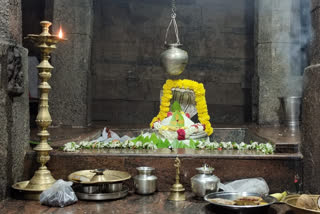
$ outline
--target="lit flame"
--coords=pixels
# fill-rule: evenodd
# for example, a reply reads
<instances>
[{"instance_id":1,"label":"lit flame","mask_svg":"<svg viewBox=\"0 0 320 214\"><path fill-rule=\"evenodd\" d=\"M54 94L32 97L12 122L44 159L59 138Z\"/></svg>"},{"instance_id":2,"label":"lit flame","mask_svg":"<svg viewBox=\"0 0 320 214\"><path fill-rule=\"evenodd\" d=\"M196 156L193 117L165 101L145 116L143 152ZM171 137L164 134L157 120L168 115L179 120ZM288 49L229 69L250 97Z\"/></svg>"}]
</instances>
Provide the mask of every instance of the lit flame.
<instances>
[{"instance_id":1,"label":"lit flame","mask_svg":"<svg viewBox=\"0 0 320 214\"><path fill-rule=\"evenodd\" d=\"M58 36L61 40L63 37L63 35L62 28L60 27L58 35Z\"/></svg>"}]
</instances>

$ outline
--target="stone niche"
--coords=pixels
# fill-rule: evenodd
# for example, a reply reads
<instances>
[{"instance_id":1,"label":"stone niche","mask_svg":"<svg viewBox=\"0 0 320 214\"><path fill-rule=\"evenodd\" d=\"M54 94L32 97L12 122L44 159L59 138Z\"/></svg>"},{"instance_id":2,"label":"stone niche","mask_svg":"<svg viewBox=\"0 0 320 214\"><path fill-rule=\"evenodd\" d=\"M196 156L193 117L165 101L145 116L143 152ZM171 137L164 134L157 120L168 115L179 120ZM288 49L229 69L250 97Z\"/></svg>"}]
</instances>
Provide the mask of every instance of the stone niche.
<instances>
[{"instance_id":1,"label":"stone niche","mask_svg":"<svg viewBox=\"0 0 320 214\"><path fill-rule=\"evenodd\" d=\"M52 62L55 68L50 83L53 89L50 95L50 109L54 125L88 126L92 121L103 121L109 124L120 125L148 125L151 120L159 111L159 93L166 79L171 78L160 68L159 55L164 50L163 45L166 29L170 21L171 1L109 0L81 0L77 1L51 0L45 7L53 23L53 32L57 32L61 24L69 40L59 45L57 50L53 53ZM254 122L265 125L279 125L281 120L281 106L278 98L285 94L288 76L300 82L303 64L300 63L301 53L293 51L301 49L301 14L305 11L306 0L297 1L293 0L282 1L270 0L228 0L224 1L216 0L179 0L177 4L177 19L181 41L185 50L189 52L189 62L184 73L179 78L188 78L204 83L209 113L214 123L239 124ZM175 42L173 35L169 35L169 41ZM286 53L296 53L294 58Z\"/></svg>"},{"instance_id":2,"label":"stone niche","mask_svg":"<svg viewBox=\"0 0 320 214\"><path fill-rule=\"evenodd\" d=\"M92 119L121 124L148 124L159 111L159 96L162 86L167 78L172 78L164 73L160 66L159 55L164 50L163 46L166 29L170 21L171 1L163 1L155 0L147 1L135 0L129 1L105 0L95 0L93 7L94 16L91 65L92 75ZM254 24L254 1L240 0L234 1L208 0L178 0L177 5L177 22L179 29L180 39L184 49L189 52L189 62L184 73L179 78L188 78L204 83L206 90L206 97L211 118L216 123L242 123L251 121L251 82L254 66L253 30ZM169 41L175 42L175 38L170 35Z\"/></svg>"}]
</instances>

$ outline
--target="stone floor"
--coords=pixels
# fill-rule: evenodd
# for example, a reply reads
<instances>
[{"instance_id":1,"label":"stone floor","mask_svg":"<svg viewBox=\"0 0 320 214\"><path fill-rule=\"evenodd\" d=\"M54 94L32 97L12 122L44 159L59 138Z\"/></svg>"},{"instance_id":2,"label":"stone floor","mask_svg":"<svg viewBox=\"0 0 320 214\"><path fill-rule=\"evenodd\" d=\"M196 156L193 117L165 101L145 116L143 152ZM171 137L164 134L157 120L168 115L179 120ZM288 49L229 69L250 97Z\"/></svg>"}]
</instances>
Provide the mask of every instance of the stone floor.
<instances>
[{"instance_id":1,"label":"stone floor","mask_svg":"<svg viewBox=\"0 0 320 214\"><path fill-rule=\"evenodd\" d=\"M188 214L216 214L211 205L206 202L195 200L189 192L187 195L187 200L180 202L167 201L168 193L166 192L160 192L150 196L142 196L131 193L125 198L120 200L99 202L85 201L80 201L73 205L63 208L52 208L38 204L40 202L32 201L28 201L9 199L0 203L0 213L20 214L24 213L27 214L31 213L32 214L48 214L52 213L57 214L98 214L102 213L107 214L111 213L114 214L134 214L138 213L145 214L177 214L181 213ZM275 204L270 207L268 214L294 214L287 205L283 204ZM220 211L219 214L223 214Z\"/></svg>"}]
</instances>

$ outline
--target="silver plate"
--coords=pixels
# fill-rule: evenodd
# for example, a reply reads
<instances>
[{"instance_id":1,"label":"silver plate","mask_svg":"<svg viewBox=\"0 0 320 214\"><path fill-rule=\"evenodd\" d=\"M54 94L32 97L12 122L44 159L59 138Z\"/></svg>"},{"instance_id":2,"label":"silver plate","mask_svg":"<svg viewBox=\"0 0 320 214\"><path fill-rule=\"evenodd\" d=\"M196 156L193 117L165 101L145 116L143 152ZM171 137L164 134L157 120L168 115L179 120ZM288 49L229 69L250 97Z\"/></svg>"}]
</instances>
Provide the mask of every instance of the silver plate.
<instances>
[{"instance_id":1,"label":"silver plate","mask_svg":"<svg viewBox=\"0 0 320 214\"><path fill-rule=\"evenodd\" d=\"M93 194L79 192L75 191L76 195L77 195L78 199L85 200L108 200L119 199L124 197L128 194L129 188L125 186L124 185L122 189L120 192L106 193L91 193Z\"/></svg>"},{"instance_id":2,"label":"silver plate","mask_svg":"<svg viewBox=\"0 0 320 214\"><path fill-rule=\"evenodd\" d=\"M216 192L218 193L213 193L209 194L204 197L205 200L210 203L215 210L220 211L217 213L242 213L240 214L255 213L267 213L268 210L270 205L276 202L276 199L270 196L260 196L262 195L256 193L238 192ZM221 198L223 199L234 200L244 196L257 196L263 198L263 200L267 202L267 204L263 205L253 205L249 206L249 205L245 206L231 205L225 205L212 202L210 199Z\"/></svg>"}]
</instances>

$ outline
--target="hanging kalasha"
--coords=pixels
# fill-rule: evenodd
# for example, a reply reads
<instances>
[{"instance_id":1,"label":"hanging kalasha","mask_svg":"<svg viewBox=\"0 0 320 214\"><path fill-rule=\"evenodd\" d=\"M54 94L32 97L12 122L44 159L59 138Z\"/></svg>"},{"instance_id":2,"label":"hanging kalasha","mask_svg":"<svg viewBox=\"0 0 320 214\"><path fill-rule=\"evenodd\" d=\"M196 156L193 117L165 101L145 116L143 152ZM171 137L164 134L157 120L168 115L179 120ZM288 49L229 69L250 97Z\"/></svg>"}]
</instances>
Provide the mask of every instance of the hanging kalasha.
<instances>
[{"instance_id":1,"label":"hanging kalasha","mask_svg":"<svg viewBox=\"0 0 320 214\"><path fill-rule=\"evenodd\" d=\"M168 49L161 53L160 58L161 65L165 71L171 75L180 75L184 70L187 64L188 60L188 53L180 48L178 48L182 46L179 39L178 27L175 19L176 15L175 11L176 9L175 4L175 0L172 0L172 9L171 20L167 29L165 37L165 41L164 43L167 48ZM176 38L176 43L174 43L168 44L167 41L168 33L170 29L171 25L173 25Z\"/></svg>"}]
</instances>

